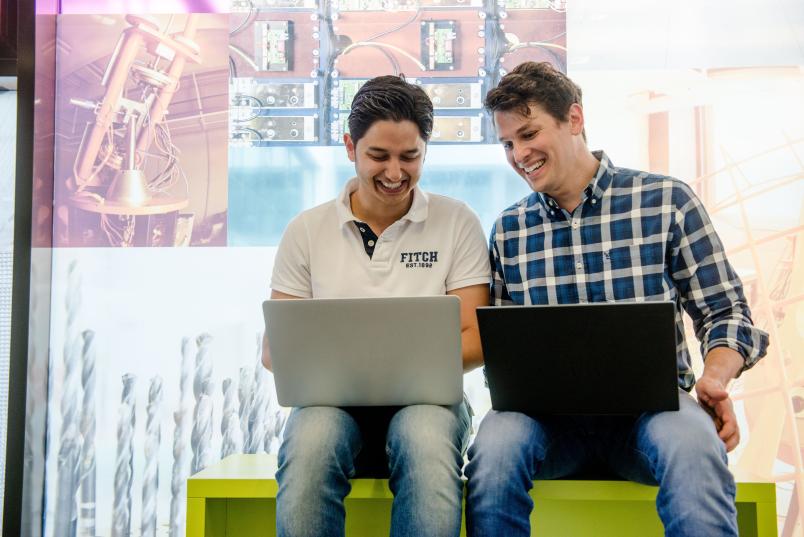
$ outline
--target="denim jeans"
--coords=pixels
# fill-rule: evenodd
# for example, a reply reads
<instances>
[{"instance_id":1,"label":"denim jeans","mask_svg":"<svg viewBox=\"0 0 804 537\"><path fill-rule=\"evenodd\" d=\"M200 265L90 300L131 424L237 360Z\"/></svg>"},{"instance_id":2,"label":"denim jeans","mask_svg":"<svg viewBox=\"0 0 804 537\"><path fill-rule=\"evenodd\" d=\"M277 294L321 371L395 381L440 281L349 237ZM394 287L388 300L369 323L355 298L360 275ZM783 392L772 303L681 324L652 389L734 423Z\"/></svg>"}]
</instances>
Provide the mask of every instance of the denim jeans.
<instances>
[{"instance_id":1,"label":"denim jeans","mask_svg":"<svg viewBox=\"0 0 804 537\"><path fill-rule=\"evenodd\" d=\"M718 438L712 419L688 393L679 390L680 408L678 412L645 413L637 417L558 416L535 418L519 413L490 411L481 424L475 441L469 450L469 462L466 468L467 483L467 535L471 537L506 536L506 537L530 536L530 514L534 505L528 493L534 479L554 479L582 471L590 465L604 464L624 479L659 486L656 505L667 536L737 536L734 480L728 468L724 443Z\"/></svg>"},{"instance_id":2,"label":"denim jeans","mask_svg":"<svg viewBox=\"0 0 804 537\"><path fill-rule=\"evenodd\" d=\"M289 417L279 455L277 510L277 536L282 537L318 537L343 536L345 532L344 498L350 490L349 478L364 476L371 459L382 462L394 497L391 519L391 537L456 537L460 534L463 491L461 471L470 428L470 417L466 403L449 407L422 405L381 409L348 409L329 407L294 408Z\"/></svg>"}]
</instances>

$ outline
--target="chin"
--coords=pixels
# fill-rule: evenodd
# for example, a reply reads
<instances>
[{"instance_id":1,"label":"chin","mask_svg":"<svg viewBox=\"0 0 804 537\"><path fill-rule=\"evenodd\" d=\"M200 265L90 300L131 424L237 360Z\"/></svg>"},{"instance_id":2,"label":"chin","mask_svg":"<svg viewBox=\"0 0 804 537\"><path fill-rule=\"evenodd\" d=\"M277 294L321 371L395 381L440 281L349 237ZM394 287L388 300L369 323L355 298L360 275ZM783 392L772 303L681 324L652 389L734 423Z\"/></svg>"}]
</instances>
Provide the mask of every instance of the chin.
<instances>
[{"instance_id":1,"label":"chin","mask_svg":"<svg viewBox=\"0 0 804 537\"><path fill-rule=\"evenodd\" d=\"M536 191L536 187L537 181L532 180L527 177L523 175L520 177L522 177L524 181L532 190Z\"/></svg>"}]
</instances>

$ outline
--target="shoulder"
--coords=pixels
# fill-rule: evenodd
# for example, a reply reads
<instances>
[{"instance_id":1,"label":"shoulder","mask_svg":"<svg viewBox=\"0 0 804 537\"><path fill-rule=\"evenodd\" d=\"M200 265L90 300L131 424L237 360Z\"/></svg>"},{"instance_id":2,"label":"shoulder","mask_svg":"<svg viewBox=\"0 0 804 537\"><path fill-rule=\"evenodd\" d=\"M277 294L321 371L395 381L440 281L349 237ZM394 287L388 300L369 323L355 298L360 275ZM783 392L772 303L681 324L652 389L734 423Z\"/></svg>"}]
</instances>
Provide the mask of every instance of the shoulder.
<instances>
[{"instance_id":1,"label":"shoulder","mask_svg":"<svg viewBox=\"0 0 804 537\"><path fill-rule=\"evenodd\" d=\"M643 193L643 202L653 194L657 201L664 204L671 203L676 209L681 209L691 201L697 202L698 198L690 185L675 177L638 170L618 167L612 169L612 179L613 195L624 194L623 189L632 194L635 189Z\"/></svg>"},{"instance_id":2,"label":"shoulder","mask_svg":"<svg viewBox=\"0 0 804 537\"><path fill-rule=\"evenodd\" d=\"M534 192L522 198L509 206L500 212L493 225L492 234L510 227L515 223L517 223L525 212L532 210L539 202L537 198L538 194Z\"/></svg>"},{"instance_id":3,"label":"shoulder","mask_svg":"<svg viewBox=\"0 0 804 537\"><path fill-rule=\"evenodd\" d=\"M468 205L462 201L451 197L431 192L424 192L427 197L429 207L458 210L462 208L468 208Z\"/></svg>"},{"instance_id":4,"label":"shoulder","mask_svg":"<svg viewBox=\"0 0 804 537\"><path fill-rule=\"evenodd\" d=\"M337 213L334 200L300 212L289 221L282 234L282 242L289 241L300 243L309 243L314 242L317 237L321 235L321 230L332 229L339 227Z\"/></svg>"},{"instance_id":5,"label":"shoulder","mask_svg":"<svg viewBox=\"0 0 804 537\"><path fill-rule=\"evenodd\" d=\"M477 219L477 215L469 205L463 201L443 195L427 192L426 194L428 201L428 213L435 216L445 216L451 218L459 217Z\"/></svg>"},{"instance_id":6,"label":"shoulder","mask_svg":"<svg viewBox=\"0 0 804 537\"><path fill-rule=\"evenodd\" d=\"M288 226L307 227L334 219L337 221L336 200L331 200L317 206L304 210L296 215L290 222Z\"/></svg>"},{"instance_id":7,"label":"shoulder","mask_svg":"<svg viewBox=\"0 0 804 537\"><path fill-rule=\"evenodd\" d=\"M619 187L636 187L644 185L670 186L676 179L666 175L654 173L648 171L619 167L612 167L610 171L612 178L612 186Z\"/></svg>"}]
</instances>

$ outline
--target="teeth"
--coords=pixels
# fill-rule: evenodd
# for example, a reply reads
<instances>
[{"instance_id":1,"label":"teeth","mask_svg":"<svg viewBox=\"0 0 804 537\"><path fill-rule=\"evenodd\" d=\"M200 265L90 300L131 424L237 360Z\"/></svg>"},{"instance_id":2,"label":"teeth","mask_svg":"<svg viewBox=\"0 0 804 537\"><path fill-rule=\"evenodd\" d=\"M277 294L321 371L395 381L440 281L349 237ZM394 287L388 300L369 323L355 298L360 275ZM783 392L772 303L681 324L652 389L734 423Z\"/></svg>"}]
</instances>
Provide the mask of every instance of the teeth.
<instances>
[{"instance_id":1,"label":"teeth","mask_svg":"<svg viewBox=\"0 0 804 537\"><path fill-rule=\"evenodd\" d=\"M381 181L382 185L386 188L393 190L398 188L402 185L402 181L394 183L383 181Z\"/></svg>"},{"instance_id":2,"label":"teeth","mask_svg":"<svg viewBox=\"0 0 804 537\"><path fill-rule=\"evenodd\" d=\"M536 170L540 168L544 165L545 161L546 160L542 159L534 164L534 165L528 168L523 168L525 172L529 174Z\"/></svg>"}]
</instances>

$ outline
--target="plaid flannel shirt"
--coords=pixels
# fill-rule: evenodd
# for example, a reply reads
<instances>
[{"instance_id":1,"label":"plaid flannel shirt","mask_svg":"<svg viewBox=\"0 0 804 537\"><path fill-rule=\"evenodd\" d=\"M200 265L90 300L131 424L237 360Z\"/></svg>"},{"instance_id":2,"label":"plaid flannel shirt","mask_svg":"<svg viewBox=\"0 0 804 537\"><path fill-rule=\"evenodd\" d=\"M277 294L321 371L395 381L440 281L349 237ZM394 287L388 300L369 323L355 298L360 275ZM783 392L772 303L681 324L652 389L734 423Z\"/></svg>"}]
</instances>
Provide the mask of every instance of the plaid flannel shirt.
<instances>
[{"instance_id":1,"label":"plaid flannel shirt","mask_svg":"<svg viewBox=\"0 0 804 537\"><path fill-rule=\"evenodd\" d=\"M597 174L584 191L581 202L572 213L562 210L553 199L543 193L533 193L502 212L493 226L490 238L490 254L493 273L492 305L526 305L629 301L674 301L676 306L677 351L680 387L690 391L695 381L688 348L685 342L682 309L691 316L703 357L712 347L725 346L740 352L745 362L744 369L751 367L766 353L768 334L754 327L739 278L725 257L722 245L704 208L689 186L677 179L612 166L604 152L594 152L600 163Z\"/></svg>"}]
</instances>

